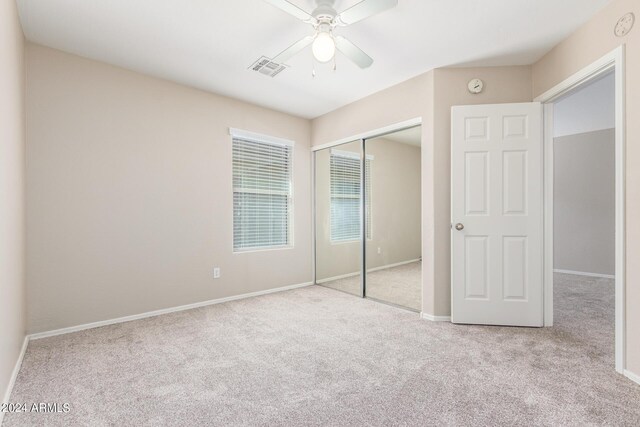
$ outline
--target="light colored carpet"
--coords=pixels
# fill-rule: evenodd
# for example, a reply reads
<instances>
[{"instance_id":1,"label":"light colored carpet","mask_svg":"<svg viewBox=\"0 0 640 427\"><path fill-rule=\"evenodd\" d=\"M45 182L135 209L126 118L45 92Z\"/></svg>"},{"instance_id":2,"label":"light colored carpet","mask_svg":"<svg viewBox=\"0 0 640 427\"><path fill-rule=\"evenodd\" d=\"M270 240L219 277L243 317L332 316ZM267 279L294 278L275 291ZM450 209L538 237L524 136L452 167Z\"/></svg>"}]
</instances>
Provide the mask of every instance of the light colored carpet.
<instances>
[{"instance_id":1,"label":"light colored carpet","mask_svg":"<svg viewBox=\"0 0 640 427\"><path fill-rule=\"evenodd\" d=\"M417 311L421 311L422 304L421 295L421 271L422 263L419 261L403 265L370 272L367 275L367 297L404 307ZM321 283L324 286L357 295L361 294L361 289L360 276L353 276L328 282Z\"/></svg>"},{"instance_id":2,"label":"light colored carpet","mask_svg":"<svg viewBox=\"0 0 640 427\"><path fill-rule=\"evenodd\" d=\"M421 321L416 313L316 286L34 341L30 344L12 396L11 402L69 402L72 406L69 414L6 414L5 425L100 426L303 425L464 425L471 426L498 425L521 426L544 425L640 425L640 387L613 371L613 286L610 282L559 275L556 285L557 327L545 329L467 326Z\"/></svg>"}]
</instances>

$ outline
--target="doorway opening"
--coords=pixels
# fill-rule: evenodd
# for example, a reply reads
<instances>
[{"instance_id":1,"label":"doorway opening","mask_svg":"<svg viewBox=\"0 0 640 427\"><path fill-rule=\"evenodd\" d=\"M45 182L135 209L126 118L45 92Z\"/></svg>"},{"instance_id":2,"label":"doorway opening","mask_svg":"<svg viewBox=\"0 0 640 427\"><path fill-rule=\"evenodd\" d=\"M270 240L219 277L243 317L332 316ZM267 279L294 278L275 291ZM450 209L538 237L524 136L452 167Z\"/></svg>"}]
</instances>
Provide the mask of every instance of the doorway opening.
<instances>
[{"instance_id":1,"label":"doorway opening","mask_svg":"<svg viewBox=\"0 0 640 427\"><path fill-rule=\"evenodd\" d=\"M418 312L422 309L421 176L421 126L414 126L316 150L314 158L315 204L315 284Z\"/></svg>"},{"instance_id":2,"label":"doorway opening","mask_svg":"<svg viewBox=\"0 0 640 427\"><path fill-rule=\"evenodd\" d=\"M553 123L553 229L554 255L553 259L554 327L566 330L590 345L599 356L605 358L608 364L614 365L615 308L615 76L612 71L583 85L553 103L554 112Z\"/></svg>"},{"instance_id":3,"label":"doorway opening","mask_svg":"<svg viewBox=\"0 0 640 427\"><path fill-rule=\"evenodd\" d=\"M624 301L625 269L624 237L625 233L624 148L624 47L620 47L543 94L535 100L544 103L544 124L545 177L544 192L545 214L544 308L545 326L569 327L572 333L583 333L596 350L613 355L612 362L619 373L625 373Z\"/></svg>"}]
</instances>

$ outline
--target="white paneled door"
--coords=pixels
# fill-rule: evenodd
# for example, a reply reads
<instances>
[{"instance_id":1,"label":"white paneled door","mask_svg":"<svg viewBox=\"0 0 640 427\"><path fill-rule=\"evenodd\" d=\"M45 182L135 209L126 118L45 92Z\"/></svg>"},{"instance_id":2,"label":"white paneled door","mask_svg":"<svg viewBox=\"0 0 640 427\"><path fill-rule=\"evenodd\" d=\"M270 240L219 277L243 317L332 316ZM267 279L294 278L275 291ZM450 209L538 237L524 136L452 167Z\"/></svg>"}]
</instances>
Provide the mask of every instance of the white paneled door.
<instances>
[{"instance_id":1,"label":"white paneled door","mask_svg":"<svg viewBox=\"0 0 640 427\"><path fill-rule=\"evenodd\" d=\"M542 107L540 103L519 103L452 107L452 319L454 323L543 327L543 164Z\"/></svg>"}]
</instances>

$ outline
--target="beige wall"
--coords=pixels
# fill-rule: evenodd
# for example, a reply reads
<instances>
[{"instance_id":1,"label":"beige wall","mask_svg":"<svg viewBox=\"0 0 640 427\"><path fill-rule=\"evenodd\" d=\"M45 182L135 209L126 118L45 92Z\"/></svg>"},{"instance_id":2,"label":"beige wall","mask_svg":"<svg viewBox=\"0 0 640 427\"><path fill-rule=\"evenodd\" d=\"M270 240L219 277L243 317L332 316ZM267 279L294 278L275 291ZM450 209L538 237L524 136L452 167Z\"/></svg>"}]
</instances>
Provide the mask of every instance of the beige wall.
<instances>
[{"instance_id":1,"label":"beige wall","mask_svg":"<svg viewBox=\"0 0 640 427\"><path fill-rule=\"evenodd\" d=\"M450 313L450 255L449 250L450 228L450 108L454 105L531 101L531 67L516 67L451 68L434 70L358 101L313 120L312 127L312 145L319 145L417 117L422 117L422 242L423 270L423 312L444 317ZM485 91L478 95L469 94L466 83L476 76L485 82Z\"/></svg>"},{"instance_id":2,"label":"beige wall","mask_svg":"<svg viewBox=\"0 0 640 427\"><path fill-rule=\"evenodd\" d=\"M554 200L553 204L554 218L554 269L611 275L615 272L615 128L558 137L554 139Z\"/></svg>"},{"instance_id":3,"label":"beige wall","mask_svg":"<svg viewBox=\"0 0 640 427\"><path fill-rule=\"evenodd\" d=\"M25 277L25 229L24 225L25 187L24 181L25 163L24 68L24 38L18 18L15 0L0 0L0 245L0 399L3 399L24 340L26 324Z\"/></svg>"},{"instance_id":4,"label":"beige wall","mask_svg":"<svg viewBox=\"0 0 640 427\"><path fill-rule=\"evenodd\" d=\"M611 2L585 25L557 46L533 66L533 86L534 97L539 95L622 44L626 44L626 186L626 262L626 338L626 353L627 369L636 374L640 374L640 268L637 262L640 257L640 222L633 219L640 218L640 141L640 68L640 29L637 21L635 27L625 38L617 38L612 32L618 18L628 12L634 12L637 20L640 16L640 3L636 0L616 0Z\"/></svg>"},{"instance_id":5,"label":"beige wall","mask_svg":"<svg viewBox=\"0 0 640 427\"><path fill-rule=\"evenodd\" d=\"M420 147L379 138L367 141L367 155L373 156L371 167L371 204L372 220L371 239L367 241L367 268L371 269L421 258L421 201L420 182L421 178L420 157ZM330 148L316 152L316 276L318 280L359 272L361 268L360 264L361 242L331 243L330 236ZM360 152L360 142L343 145L335 148L342 151Z\"/></svg>"},{"instance_id":6,"label":"beige wall","mask_svg":"<svg viewBox=\"0 0 640 427\"><path fill-rule=\"evenodd\" d=\"M223 297L312 281L311 230L310 121L218 96L39 46L27 45L27 195L29 332L38 332ZM294 249L232 254L232 177L229 126L294 140ZM221 266L222 278L213 280L212 267Z\"/></svg>"}]
</instances>

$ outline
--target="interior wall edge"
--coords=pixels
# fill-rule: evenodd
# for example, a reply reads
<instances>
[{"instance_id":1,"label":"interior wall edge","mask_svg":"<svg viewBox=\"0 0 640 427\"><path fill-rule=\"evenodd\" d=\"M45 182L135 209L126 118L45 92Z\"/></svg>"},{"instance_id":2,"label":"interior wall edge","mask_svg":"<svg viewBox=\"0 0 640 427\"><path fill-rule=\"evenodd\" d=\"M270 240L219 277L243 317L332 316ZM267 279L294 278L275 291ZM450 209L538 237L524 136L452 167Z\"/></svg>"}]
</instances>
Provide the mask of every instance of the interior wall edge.
<instances>
[{"instance_id":1,"label":"interior wall edge","mask_svg":"<svg viewBox=\"0 0 640 427\"><path fill-rule=\"evenodd\" d=\"M30 336L25 334L20 351L12 372L9 383L7 385L3 398L2 403L6 404L11 402L10 400L20 369L21 369L23 360L30 341ZM5 411L0 411L0 427L2 423Z\"/></svg>"},{"instance_id":2,"label":"interior wall edge","mask_svg":"<svg viewBox=\"0 0 640 427\"><path fill-rule=\"evenodd\" d=\"M26 287L26 263L25 193L26 189L25 180L26 118L25 99L25 37L19 20L16 0L0 0L0 95L0 139L2 147L0 158L0 273L0 375L0 391L4 404L7 400L16 376L24 346L26 332L27 314ZM0 412L0 425L4 414Z\"/></svg>"}]
</instances>

